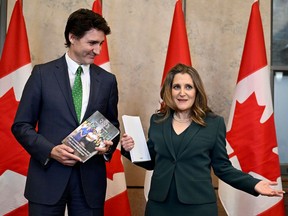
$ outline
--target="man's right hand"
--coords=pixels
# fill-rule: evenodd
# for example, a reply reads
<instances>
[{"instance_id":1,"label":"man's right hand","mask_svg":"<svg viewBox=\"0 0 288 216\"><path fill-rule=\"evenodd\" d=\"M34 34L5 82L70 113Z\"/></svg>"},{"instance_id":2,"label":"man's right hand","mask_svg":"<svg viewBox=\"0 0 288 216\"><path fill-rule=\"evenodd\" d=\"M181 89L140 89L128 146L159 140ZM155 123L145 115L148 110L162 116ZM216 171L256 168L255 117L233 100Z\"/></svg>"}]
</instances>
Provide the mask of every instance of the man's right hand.
<instances>
[{"instance_id":1,"label":"man's right hand","mask_svg":"<svg viewBox=\"0 0 288 216\"><path fill-rule=\"evenodd\" d=\"M50 157L56 160L64 165L69 166L74 166L77 162L81 161L81 159L73 154L74 152L74 150L70 147L64 144L61 144L54 147L51 152Z\"/></svg>"}]
</instances>

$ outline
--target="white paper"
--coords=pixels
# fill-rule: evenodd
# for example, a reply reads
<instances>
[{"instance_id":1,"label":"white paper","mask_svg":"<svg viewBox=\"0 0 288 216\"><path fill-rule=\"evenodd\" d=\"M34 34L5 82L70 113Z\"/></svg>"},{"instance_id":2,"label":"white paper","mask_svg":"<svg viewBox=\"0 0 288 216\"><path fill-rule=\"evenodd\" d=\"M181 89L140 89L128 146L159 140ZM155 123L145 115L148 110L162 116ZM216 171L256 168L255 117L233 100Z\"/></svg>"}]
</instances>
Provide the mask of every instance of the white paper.
<instances>
[{"instance_id":1,"label":"white paper","mask_svg":"<svg viewBox=\"0 0 288 216\"><path fill-rule=\"evenodd\" d=\"M122 118L125 131L125 133L133 138L135 144L133 149L130 151L131 159L132 162L136 162L149 161L151 160L146 141L144 134L143 128L139 116L133 116L123 115Z\"/></svg>"}]
</instances>

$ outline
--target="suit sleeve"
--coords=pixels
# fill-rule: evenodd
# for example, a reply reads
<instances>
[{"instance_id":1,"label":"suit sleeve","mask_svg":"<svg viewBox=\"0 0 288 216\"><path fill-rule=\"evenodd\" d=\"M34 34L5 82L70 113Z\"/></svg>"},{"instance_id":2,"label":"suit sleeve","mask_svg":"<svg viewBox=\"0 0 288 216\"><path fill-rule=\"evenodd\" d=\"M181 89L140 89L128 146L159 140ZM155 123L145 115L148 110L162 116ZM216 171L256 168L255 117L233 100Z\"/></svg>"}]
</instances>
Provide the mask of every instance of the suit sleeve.
<instances>
[{"instance_id":1,"label":"suit sleeve","mask_svg":"<svg viewBox=\"0 0 288 216\"><path fill-rule=\"evenodd\" d=\"M41 104L41 75L39 67L35 66L24 88L22 95L15 118L11 129L13 134L17 140L31 156L38 161L43 165L45 165L52 149L55 145L50 142L41 135L37 133L36 128L38 120Z\"/></svg>"},{"instance_id":2,"label":"suit sleeve","mask_svg":"<svg viewBox=\"0 0 288 216\"><path fill-rule=\"evenodd\" d=\"M108 108L107 117L112 124L117 128L119 129L118 112L118 102L119 98L118 93L118 88L117 81L115 75L113 75L112 83L111 85L111 89L109 97ZM113 145L109 150L104 156L104 157L106 161L110 161L114 152L116 149L120 139L120 132L119 135L115 137L112 141L113 141Z\"/></svg>"}]
</instances>

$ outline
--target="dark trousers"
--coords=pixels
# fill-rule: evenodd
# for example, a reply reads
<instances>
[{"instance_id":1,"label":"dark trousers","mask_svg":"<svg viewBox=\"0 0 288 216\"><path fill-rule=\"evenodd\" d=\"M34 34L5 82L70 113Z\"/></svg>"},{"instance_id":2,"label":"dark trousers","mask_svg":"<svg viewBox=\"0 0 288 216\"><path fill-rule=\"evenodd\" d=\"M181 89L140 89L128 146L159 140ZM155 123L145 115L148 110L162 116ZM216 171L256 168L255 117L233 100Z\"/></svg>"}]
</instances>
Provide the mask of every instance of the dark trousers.
<instances>
[{"instance_id":1,"label":"dark trousers","mask_svg":"<svg viewBox=\"0 0 288 216\"><path fill-rule=\"evenodd\" d=\"M95 209L96 208L91 208L87 205L82 188L81 183L80 171L78 166L76 165L73 169L69 182L65 191L59 202L54 205L45 205L37 203L31 202L28 203L29 209L29 216L64 216L66 207L67 206L69 216L104 216L104 207Z\"/></svg>"}]
</instances>

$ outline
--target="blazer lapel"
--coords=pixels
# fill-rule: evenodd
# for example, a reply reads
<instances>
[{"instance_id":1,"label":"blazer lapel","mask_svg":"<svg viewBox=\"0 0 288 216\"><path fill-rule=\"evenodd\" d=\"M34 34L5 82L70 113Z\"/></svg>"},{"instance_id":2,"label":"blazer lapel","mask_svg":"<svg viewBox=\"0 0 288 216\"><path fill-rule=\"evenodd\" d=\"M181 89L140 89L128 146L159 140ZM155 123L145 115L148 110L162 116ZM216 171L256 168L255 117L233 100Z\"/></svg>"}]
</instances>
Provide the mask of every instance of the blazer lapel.
<instances>
[{"instance_id":1,"label":"blazer lapel","mask_svg":"<svg viewBox=\"0 0 288 216\"><path fill-rule=\"evenodd\" d=\"M172 129L173 131L172 124L172 118L171 116L163 122L163 126L162 128L164 139L165 142L169 151L174 159L175 160L176 160L176 156L172 141Z\"/></svg>"},{"instance_id":2,"label":"blazer lapel","mask_svg":"<svg viewBox=\"0 0 288 216\"><path fill-rule=\"evenodd\" d=\"M190 126L188 127L186 132L185 133L184 137L180 146L179 152L178 153L179 157L181 156L184 151L187 147L187 145L191 145L191 143L193 140L195 136L199 131L201 128L201 126L197 124L192 122Z\"/></svg>"}]
</instances>

